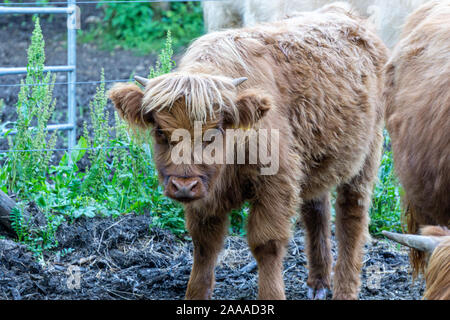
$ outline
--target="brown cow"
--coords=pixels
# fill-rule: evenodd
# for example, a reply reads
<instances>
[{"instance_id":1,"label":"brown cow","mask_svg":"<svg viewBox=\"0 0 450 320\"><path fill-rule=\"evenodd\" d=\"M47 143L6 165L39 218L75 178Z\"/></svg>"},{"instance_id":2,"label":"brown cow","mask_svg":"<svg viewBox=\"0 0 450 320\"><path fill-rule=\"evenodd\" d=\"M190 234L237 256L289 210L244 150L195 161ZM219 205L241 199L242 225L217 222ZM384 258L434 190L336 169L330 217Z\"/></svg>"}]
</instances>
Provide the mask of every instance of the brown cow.
<instances>
[{"instance_id":1,"label":"brown cow","mask_svg":"<svg viewBox=\"0 0 450 320\"><path fill-rule=\"evenodd\" d=\"M450 53L450 1L431 1L421 7L409 17L402 34L401 39L386 67L386 123L392 140L395 168L405 192L404 200L409 234L416 234L421 226L426 225L450 226ZM425 268L426 260L423 252L411 250L411 260L415 276Z\"/></svg>"},{"instance_id":2,"label":"brown cow","mask_svg":"<svg viewBox=\"0 0 450 320\"><path fill-rule=\"evenodd\" d=\"M356 299L358 295L363 248L367 236L368 210L381 153L384 106L382 98L382 67L387 59L387 50L378 37L367 28L364 21L336 7L329 7L320 11L269 24L249 28L212 33L199 38L190 47L175 72L149 80L138 78L145 86L145 92L135 85L116 85L109 94L121 116L134 126L153 127L154 149L156 166L167 195L184 203L186 224L194 242L194 262L186 294L187 299L209 299L213 293L215 264L227 232L228 214L233 209L238 209L248 200L251 206L248 221L248 242L259 268L259 299L285 299L282 271L284 254L291 235L292 220L300 206L306 229L309 274L308 283L313 298L323 298L331 283L332 258L330 244L330 190L337 185L336 232L339 243L339 255L334 271L333 298L338 299ZM180 145L170 138L180 127L192 134L196 121L201 121L203 131L214 128L222 132L234 128L252 128L256 132L279 133L277 173L269 175L260 173L264 166L259 158L256 164L235 162L226 164L175 164L172 159L173 152ZM245 146L250 152L251 148L250 137L226 147L218 156L228 155L235 146ZM205 142L200 151L210 145Z\"/></svg>"},{"instance_id":3,"label":"brown cow","mask_svg":"<svg viewBox=\"0 0 450 320\"><path fill-rule=\"evenodd\" d=\"M421 235L407 235L384 232L382 233L390 239L424 253L429 260L425 272L426 290L424 295L424 299L431 300L450 300L450 230L444 227L428 226L421 229Z\"/></svg>"}]
</instances>

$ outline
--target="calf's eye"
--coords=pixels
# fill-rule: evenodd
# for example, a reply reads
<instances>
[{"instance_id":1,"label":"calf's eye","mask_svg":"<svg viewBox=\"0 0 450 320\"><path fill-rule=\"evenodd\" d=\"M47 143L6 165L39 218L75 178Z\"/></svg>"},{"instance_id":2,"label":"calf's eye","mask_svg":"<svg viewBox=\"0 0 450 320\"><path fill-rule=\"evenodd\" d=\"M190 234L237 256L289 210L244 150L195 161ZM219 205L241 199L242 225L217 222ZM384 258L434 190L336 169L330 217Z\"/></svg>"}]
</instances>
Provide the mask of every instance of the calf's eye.
<instances>
[{"instance_id":1,"label":"calf's eye","mask_svg":"<svg viewBox=\"0 0 450 320\"><path fill-rule=\"evenodd\" d=\"M159 142L163 143L167 143L167 136L166 136L161 128L157 127L155 130L155 136L158 141Z\"/></svg>"}]
</instances>

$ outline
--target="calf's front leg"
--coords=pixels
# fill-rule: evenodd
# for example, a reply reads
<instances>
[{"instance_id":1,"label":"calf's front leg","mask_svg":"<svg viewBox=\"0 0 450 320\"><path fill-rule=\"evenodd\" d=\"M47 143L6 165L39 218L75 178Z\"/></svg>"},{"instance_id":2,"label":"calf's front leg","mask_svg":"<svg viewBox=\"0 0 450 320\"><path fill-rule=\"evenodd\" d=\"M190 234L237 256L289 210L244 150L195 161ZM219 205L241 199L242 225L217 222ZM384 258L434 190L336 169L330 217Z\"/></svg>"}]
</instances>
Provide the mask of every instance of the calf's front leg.
<instances>
[{"instance_id":1,"label":"calf's front leg","mask_svg":"<svg viewBox=\"0 0 450 320\"><path fill-rule=\"evenodd\" d=\"M214 271L218 255L223 247L223 242L227 229L227 215L225 214L210 216L206 216L199 212L186 210L186 226L193 240L194 248L193 266L188 285L186 295L186 299L193 300L205 300L211 298L214 286Z\"/></svg>"},{"instance_id":2,"label":"calf's front leg","mask_svg":"<svg viewBox=\"0 0 450 320\"><path fill-rule=\"evenodd\" d=\"M279 200L284 198L278 197L268 197L269 200L254 205L250 213L248 224L248 240L249 246L258 264L258 274L259 278L258 285L258 297L262 300L285 300L285 291L284 282L282 274L283 266L283 261L290 236L291 222L290 218L295 213L295 209L290 206L284 206L282 202L273 201L273 199Z\"/></svg>"},{"instance_id":3,"label":"calf's front leg","mask_svg":"<svg viewBox=\"0 0 450 320\"><path fill-rule=\"evenodd\" d=\"M360 274L363 263L363 248L368 236L368 232L369 216L368 212L370 205L373 186L376 178L381 154L381 149L383 138L381 130L379 130L371 146L372 151L366 160L361 172L348 183L345 183L337 188L338 196L336 200L336 235L338 242L338 258L334 269L333 292L333 299L338 300L352 300L358 298L360 283Z\"/></svg>"}]
</instances>

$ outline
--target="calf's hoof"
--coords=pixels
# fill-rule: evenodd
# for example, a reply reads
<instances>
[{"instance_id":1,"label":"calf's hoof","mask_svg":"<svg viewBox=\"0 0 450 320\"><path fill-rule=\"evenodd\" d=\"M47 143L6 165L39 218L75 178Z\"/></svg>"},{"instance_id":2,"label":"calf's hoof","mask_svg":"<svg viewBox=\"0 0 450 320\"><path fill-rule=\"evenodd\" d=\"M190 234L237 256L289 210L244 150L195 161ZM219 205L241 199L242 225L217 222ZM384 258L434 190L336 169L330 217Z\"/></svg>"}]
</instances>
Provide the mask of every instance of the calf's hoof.
<instances>
[{"instance_id":1,"label":"calf's hoof","mask_svg":"<svg viewBox=\"0 0 450 320\"><path fill-rule=\"evenodd\" d=\"M308 299L313 300L326 300L328 295L329 291L327 288L313 289L315 288L308 287L308 291L307 295Z\"/></svg>"}]
</instances>

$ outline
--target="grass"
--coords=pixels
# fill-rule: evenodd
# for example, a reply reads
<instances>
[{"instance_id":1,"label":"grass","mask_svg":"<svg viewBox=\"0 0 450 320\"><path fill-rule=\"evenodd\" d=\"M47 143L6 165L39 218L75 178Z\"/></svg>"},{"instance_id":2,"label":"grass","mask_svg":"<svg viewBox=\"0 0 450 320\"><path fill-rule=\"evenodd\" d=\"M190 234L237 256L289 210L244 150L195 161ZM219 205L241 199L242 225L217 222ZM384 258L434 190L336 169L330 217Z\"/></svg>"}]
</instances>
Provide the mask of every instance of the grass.
<instances>
[{"instance_id":1,"label":"grass","mask_svg":"<svg viewBox=\"0 0 450 320\"><path fill-rule=\"evenodd\" d=\"M130 135L124 122L114 115L115 121L110 125L105 85L101 84L91 102L89 110L89 121L85 124L83 136L79 139L76 152L65 153L58 162L53 152L20 152L16 150L39 149L51 149L55 146L57 133L49 134L45 129L54 112L57 101L52 96L54 76L42 71L45 62L44 41L38 19L36 19L30 47L28 51L28 73L20 92L16 107L17 119L9 131L15 129L18 133L13 136L7 132L3 137L8 139L10 149L15 152L0 155L0 187L4 192L17 195L18 205L10 216L19 241L27 245L38 259L43 259L45 251L56 250L58 244L54 233L63 222L72 222L82 217L118 217L131 212L138 214L149 212L152 216L152 227L166 228L179 235L185 234L183 210L179 204L165 197L153 163L149 133L145 132ZM370 211L371 221L370 230L376 236L383 230L400 230L401 207L400 203L401 189L395 176L389 137L386 132L385 150L379 172L379 181L375 188L373 202ZM172 37L169 31L156 64L149 72L149 77L155 77L171 71L174 66ZM242 209L231 213L230 233L244 236L249 207L247 203ZM23 219L22 211L32 202L44 216L47 223L36 228ZM63 248L59 254L70 253L70 248ZM3 105L0 100L0 113ZM7 126L0 123L0 128Z\"/></svg>"}]
</instances>

